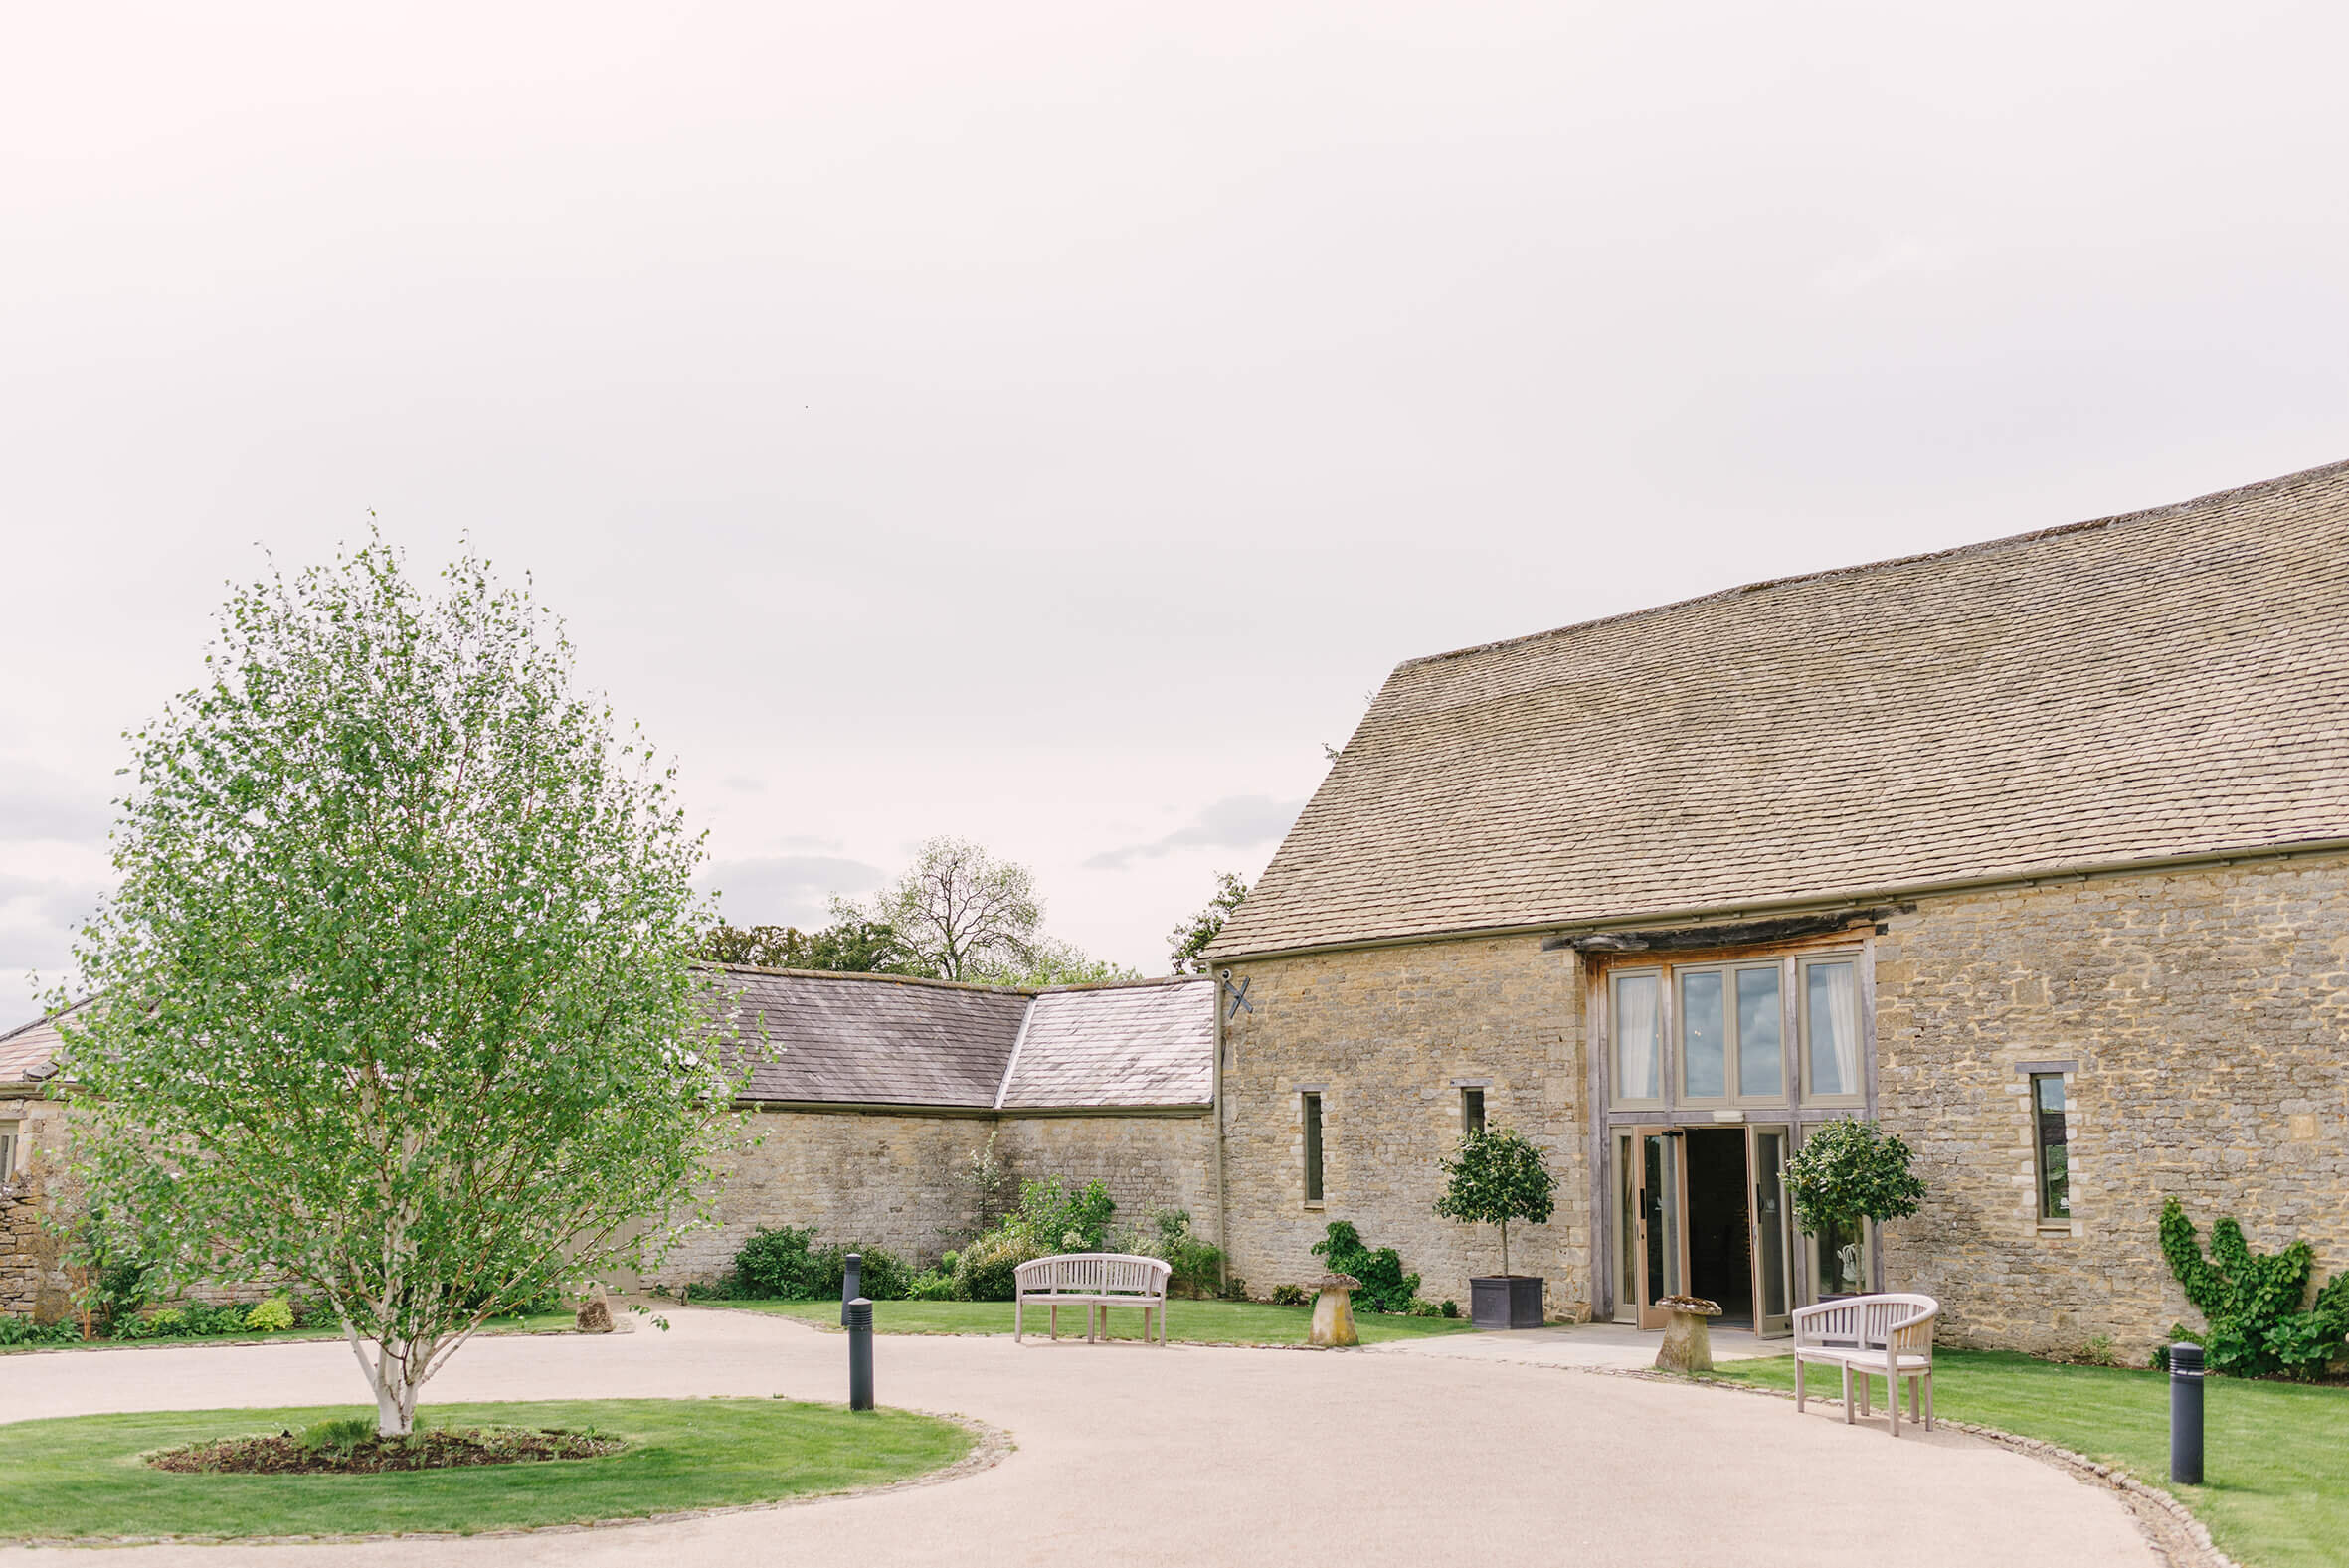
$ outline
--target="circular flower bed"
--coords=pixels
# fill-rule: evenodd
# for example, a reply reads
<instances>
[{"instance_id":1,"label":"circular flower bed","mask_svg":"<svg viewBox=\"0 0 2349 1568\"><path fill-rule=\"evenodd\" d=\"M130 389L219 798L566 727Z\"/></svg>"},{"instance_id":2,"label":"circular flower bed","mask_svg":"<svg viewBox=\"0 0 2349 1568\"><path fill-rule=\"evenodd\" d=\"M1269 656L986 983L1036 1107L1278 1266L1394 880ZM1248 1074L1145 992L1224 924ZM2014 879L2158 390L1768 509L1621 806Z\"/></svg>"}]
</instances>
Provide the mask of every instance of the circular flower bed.
<instances>
[{"instance_id":1,"label":"circular flower bed","mask_svg":"<svg viewBox=\"0 0 2349 1568\"><path fill-rule=\"evenodd\" d=\"M626 1441L592 1432L554 1428L420 1428L406 1437L380 1437L363 1421L332 1421L297 1432L228 1438L161 1451L144 1457L152 1468L181 1474L373 1474L596 1458L622 1452Z\"/></svg>"}]
</instances>

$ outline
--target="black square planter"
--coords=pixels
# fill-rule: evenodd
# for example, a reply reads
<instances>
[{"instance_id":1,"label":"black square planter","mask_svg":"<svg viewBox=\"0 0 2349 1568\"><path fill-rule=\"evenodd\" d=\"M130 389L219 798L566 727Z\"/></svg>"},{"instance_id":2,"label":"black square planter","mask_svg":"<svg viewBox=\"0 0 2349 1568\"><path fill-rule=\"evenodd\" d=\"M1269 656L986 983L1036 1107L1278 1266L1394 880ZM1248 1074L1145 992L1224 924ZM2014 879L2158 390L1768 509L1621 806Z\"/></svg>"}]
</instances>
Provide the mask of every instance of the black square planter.
<instances>
[{"instance_id":1,"label":"black square planter","mask_svg":"<svg viewBox=\"0 0 2349 1568\"><path fill-rule=\"evenodd\" d=\"M1545 1280L1541 1277L1503 1276L1471 1278L1471 1319L1478 1329L1521 1329L1542 1327Z\"/></svg>"}]
</instances>

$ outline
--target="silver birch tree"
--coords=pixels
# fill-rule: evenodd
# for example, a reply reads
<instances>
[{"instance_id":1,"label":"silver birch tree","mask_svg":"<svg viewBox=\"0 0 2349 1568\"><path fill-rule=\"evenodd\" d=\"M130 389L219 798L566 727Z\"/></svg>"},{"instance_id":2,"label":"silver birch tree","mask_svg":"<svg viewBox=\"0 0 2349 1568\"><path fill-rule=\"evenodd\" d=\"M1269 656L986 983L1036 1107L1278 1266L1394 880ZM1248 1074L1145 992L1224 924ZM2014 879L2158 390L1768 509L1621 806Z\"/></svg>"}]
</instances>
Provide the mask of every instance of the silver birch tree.
<instances>
[{"instance_id":1,"label":"silver birch tree","mask_svg":"<svg viewBox=\"0 0 2349 1568\"><path fill-rule=\"evenodd\" d=\"M706 921L688 881L704 850L685 825L669 770L601 703L573 693L571 649L558 622L467 553L428 593L379 538L321 568L266 578L229 599L203 680L138 733L112 847L120 885L77 945L83 983L100 998L69 1032L66 1069L85 1101L76 1174L170 1282L283 1282L328 1304L369 1383L383 1434L411 1431L420 1389L488 1317L613 1268L646 1266L701 1209L712 1155L734 1132L730 1083L702 1039L693 932Z\"/></svg>"}]
</instances>

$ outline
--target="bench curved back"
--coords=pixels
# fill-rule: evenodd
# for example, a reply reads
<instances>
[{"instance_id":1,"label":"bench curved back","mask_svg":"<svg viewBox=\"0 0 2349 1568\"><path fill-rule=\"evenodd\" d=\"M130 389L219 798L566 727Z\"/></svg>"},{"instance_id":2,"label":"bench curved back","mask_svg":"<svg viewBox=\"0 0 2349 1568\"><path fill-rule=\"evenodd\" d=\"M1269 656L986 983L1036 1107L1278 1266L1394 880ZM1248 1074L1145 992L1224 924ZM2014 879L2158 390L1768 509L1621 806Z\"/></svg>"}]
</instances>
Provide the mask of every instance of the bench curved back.
<instances>
[{"instance_id":1,"label":"bench curved back","mask_svg":"<svg viewBox=\"0 0 2349 1568\"><path fill-rule=\"evenodd\" d=\"M1057 1255L1020 1264L1015 1269L1016 1290L1020 1295L1064 1293L1090 1294L1111 1293L1164 1296L1172 1267L1164 1260L1125 1254L1073 1254Z\"/></svg>"},{"instance_id":2,"label":"bench curved back","mask_svg":"<svg viewBox=\"0 0 2349 1568\"><path fill-rule=\"evenodd\" d=\"M1888 1347L1904 1352L1930 1353L1933 1323L1940 1313L1940 1304L1932 1297L1915 1294L1890 1293L1842 1299L1798 1308L1792 1313L1796 1346L1833 1344L1864 1348Z\"/></svg>"}]
</instances>

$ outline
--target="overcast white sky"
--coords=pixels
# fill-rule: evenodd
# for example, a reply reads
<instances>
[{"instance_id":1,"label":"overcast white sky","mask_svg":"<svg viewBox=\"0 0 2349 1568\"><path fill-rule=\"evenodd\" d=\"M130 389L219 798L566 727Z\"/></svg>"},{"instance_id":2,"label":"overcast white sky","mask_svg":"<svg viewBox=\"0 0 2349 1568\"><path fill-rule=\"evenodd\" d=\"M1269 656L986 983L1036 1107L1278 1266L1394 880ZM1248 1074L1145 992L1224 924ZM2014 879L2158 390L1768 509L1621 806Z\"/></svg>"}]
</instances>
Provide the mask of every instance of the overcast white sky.
<instances>
[{"instance_id":1,"label":"overcast white sky","mask_svg":"<svg viewBox=\"0 0 2349 1568\"><path fill-rule=\"evenodd\" d=\"M1396 660L1764 578L1973 540L2172 500L2349 455L2349 124L2339 87L2349 17L2338 5L594 5L558 7L60 5L15 10L0 72L0 1024L30 1014L26 970L60 973L70 924L98 895L119 735L192 680L226 580L324 557L376 513L427 571L466 532L568 617L587 675L680 759L739 920L810 920L947 831L1036 866L1059 934L1157 973L1166 930L1229 867L1251 876Z\"/></svg>"}]
</instances>

